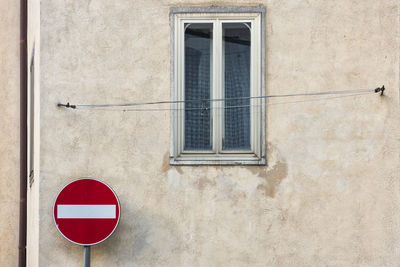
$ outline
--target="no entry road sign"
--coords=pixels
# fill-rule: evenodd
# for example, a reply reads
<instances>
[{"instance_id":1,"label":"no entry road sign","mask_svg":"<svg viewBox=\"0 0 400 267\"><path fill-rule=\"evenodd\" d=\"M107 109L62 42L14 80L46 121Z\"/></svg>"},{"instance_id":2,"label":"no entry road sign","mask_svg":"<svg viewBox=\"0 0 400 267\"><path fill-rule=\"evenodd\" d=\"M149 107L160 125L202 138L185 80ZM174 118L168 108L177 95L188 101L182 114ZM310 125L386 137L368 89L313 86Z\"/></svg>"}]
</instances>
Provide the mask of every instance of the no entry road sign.
<instances>
[{"instance_id":1,"label":"no entry road sign","mask_svg":"<svg viewBox=\"0 0 400 267\"><path fill-rule=\"evenodd\" d=\"M59 232L68 240L78 245L89 246L97 244L108 238L114 231L118 224L120 216L120 208L119 201L114 191L108 185L95 179L89 178L83 178L74 181L66 185L58 194L54 204L53 213L55 224Z\"/></svg>"}]
</instances>

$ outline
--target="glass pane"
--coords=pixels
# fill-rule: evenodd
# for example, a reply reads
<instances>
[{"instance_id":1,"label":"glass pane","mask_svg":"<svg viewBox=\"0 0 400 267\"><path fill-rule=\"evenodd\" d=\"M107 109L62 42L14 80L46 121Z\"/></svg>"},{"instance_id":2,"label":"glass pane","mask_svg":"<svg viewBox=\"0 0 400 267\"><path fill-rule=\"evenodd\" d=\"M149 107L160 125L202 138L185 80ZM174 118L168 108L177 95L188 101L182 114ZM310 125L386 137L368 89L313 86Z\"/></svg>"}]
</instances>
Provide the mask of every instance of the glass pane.
<instances>
[{"instance_id":1,"label":"glass pane","mask_svg":"<svg viewBox=\"0 0 400 267\"><path fill-rule=\"evenodd\" d=\"M185 104L185 139L184 150L212 150L212 129L210 103L211 94L212 56L212 52L213 24L209 23L186 23L185 26L184 44L185 72Z\"/></svg>"},{"instance_id":2,"label":"glass pane","mask_svg":"<svg viewBox=\"0 0 400 267\"><path fill-rule=\"evenodd\" d=\"M251 40L250 23L222 23L223 41L223 47L224 83L224 92L226 100L225 103L225 120L224 139L223 150L251 150L250 131L250 99L248 98L250 95L250 64ZM232 101L228 99L233 98Z\"/></svg>"}]
</instances>

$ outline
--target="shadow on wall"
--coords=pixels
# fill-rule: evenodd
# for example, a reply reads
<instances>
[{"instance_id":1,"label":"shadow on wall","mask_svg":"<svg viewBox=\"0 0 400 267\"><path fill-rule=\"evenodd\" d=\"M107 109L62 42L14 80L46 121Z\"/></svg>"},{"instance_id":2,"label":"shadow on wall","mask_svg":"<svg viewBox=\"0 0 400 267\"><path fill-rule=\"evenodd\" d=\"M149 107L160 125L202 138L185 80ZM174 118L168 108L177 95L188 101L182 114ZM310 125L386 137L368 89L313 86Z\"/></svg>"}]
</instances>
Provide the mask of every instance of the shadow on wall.
<instances>
[{"instance_id":1,"label":"shadow on wall","mask_svg":"<svg viewBox=\"0 0 400 267\"><path fill-rule=\"evenodd\" d=\"M155 265L159 266L166 265L176 265L182 246L181 238L177 232L175 224L173 222L154 214L149 214L139 210L132 209L130 205L121 203L121 218L118 228L111 237L102 243L93 247L92 252L92 262L94 266L117 266L131 264L136 266L151 265Z\"/></svg>"}]
</instances>

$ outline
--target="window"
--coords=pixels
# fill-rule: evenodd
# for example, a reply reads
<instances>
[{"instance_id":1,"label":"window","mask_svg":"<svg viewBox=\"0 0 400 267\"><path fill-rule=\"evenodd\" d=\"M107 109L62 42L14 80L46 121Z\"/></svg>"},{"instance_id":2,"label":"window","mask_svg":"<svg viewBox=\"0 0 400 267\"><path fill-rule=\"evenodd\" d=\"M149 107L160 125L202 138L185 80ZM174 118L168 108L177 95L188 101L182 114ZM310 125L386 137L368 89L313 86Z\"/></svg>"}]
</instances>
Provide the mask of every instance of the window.
<instances>
[{"instance_id":1,"label":"window","mask_svg":"<svg viewBox=\"0 0 400 267\"><path fill-rule=\"evenodd\" d=\"M172 66L172 95L173 99L172 110L172 139L171 164L175 165L186 164L190 165L205 164L247 164L258 165L265 164L265 137L264 133L265 109L262 98L264 85L264 64L263 41L265 7L194 7L178 8L171 8L172 44L171 58Z\"/></svg>"}]
</instances>

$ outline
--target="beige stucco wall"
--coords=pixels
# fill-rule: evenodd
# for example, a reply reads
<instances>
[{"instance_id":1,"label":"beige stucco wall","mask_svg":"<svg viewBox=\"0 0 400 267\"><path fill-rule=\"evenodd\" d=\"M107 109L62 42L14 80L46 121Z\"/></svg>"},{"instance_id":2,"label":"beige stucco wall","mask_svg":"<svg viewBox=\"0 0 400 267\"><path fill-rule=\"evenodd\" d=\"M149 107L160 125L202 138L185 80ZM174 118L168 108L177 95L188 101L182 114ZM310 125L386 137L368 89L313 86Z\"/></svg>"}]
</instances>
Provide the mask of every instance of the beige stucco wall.
<instances>
[{"instance_id":1,"label":"beige stucco wall","mask_svg":"<svg viewBox=\"0 0 400 267\"><path fill-rule=\"evenodd\" d=\"M0 171L1 169L0 181L0 266L17 266L18 263L19 213L19 125L20 121L19 116L20 99L19 62L19 1L0 0L0 5L0 106Z\"/></svg>"},{"instance_id":2,"label":"beige stucco wall","mask_svg":"<svg viewBox=\"0 0 400 267\"><path fill-rule=\"evenodd\" d=\"M400 264L399 123L399 1L244 1L218 2L184 1L72 1L57 0L41 2L41 82L40 211L39 266L79 266L82 262L82 248L68 242L57 232L52 219L52 205L59 188L78 177L96 177L110 184L118 194L122 207L122 215L119 227L112 237L92 249L92 266L396 266ZM130 112L95 110L69 110L56 107L57 103L115 103L170 99L170 44L169 7L184 5L250 5L261 4L267 6L266 33L267 94L279 94L375 88L384 84L387 89L384 97L374 94L340 97L313 97L270 100L267 107L267 167L262 167L173 167L169 165L170 116L168 112Z\"/></svg>"}]
</instances>

